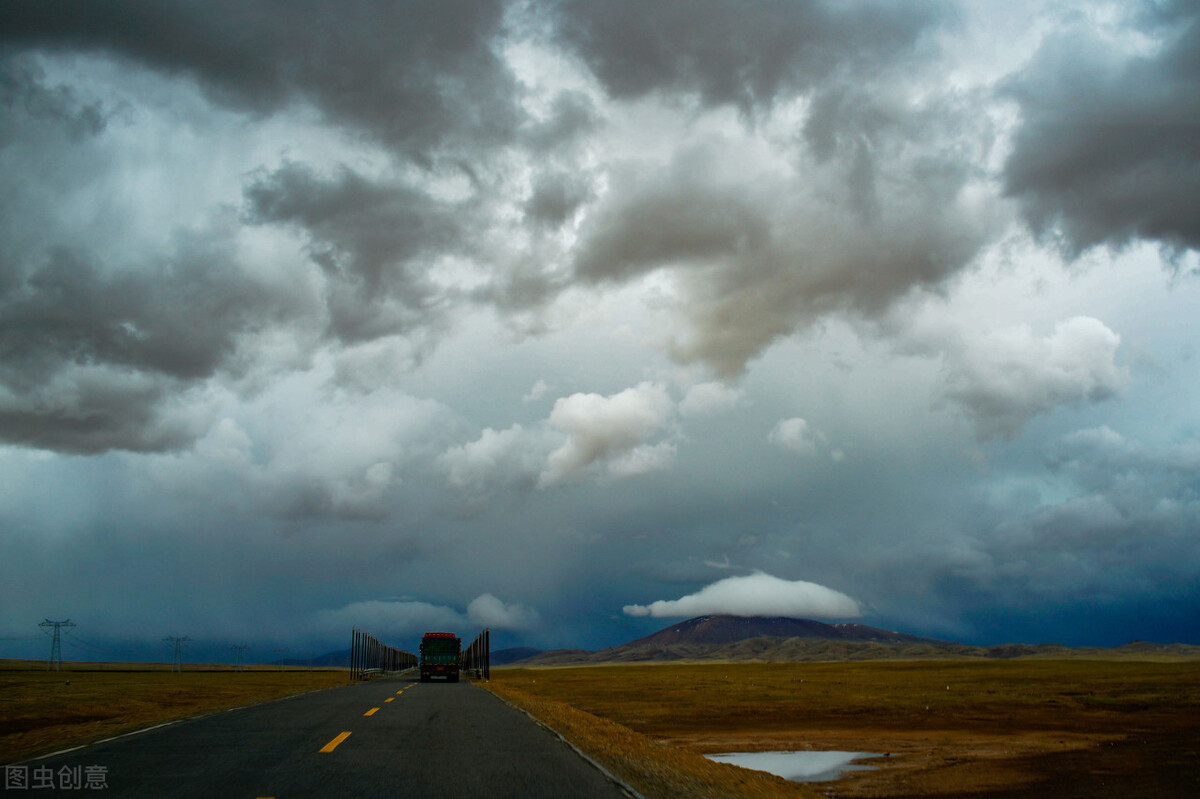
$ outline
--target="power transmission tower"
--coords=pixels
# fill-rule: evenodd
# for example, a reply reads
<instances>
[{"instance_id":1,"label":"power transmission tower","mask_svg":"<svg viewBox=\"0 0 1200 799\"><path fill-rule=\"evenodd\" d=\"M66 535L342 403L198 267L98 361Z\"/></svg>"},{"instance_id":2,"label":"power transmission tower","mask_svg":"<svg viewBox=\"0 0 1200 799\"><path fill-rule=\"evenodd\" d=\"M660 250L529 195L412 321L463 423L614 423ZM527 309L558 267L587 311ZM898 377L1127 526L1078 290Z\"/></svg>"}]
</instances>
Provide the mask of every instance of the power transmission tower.
<instances>
[{"instance_id":1,"label":"power transmission tower","mask_svg":"<svg viewBox=\"0 0 1200 799\"><path fill-rule=\"evenodd\" d=\"M244 651L248 649L248 645L234 645L229 648L236 652L236 660L235 671L239 672L243 671L242 664L243 655Z\"/></svg>"},{"instance_id":2,"label":"power transmission tower","mask_svg":"<svg viewBox=\"0 0 1200 799\"><path fill-rule=\"evenodd\" d=\"M182 644L187 641L192 640L187 636L180 637L172 636L166 636L163 641L174 644L172 671L177 672L181 672L182 653Z\"/></svg>"},{"instance_id":3,"label":"power transmission tower","mask_svg":"<svg viewBox=\"0 0 1200 799\"><path fill-rule=\"evenodd\" d=\"M47 619L38 626L46 629L53 627L53 635L51 647L50 658L47 666L47 670L61 671L61 644L60 629L64 627L71 628L77 626L69 620L59 621L52 621Z\"/></svg>"},{"instance_id":4,"label":"power transmission tower","mask_svg":"<svg viewBox=\"0 0 1200 799\"><path fill-rule=\"evenodd\" d=\"M285 664L282 662L288 653L290 649L282 647L275 650L280 657L278 665L279 671L285 671Z\"/></svg>"}]
</instances>

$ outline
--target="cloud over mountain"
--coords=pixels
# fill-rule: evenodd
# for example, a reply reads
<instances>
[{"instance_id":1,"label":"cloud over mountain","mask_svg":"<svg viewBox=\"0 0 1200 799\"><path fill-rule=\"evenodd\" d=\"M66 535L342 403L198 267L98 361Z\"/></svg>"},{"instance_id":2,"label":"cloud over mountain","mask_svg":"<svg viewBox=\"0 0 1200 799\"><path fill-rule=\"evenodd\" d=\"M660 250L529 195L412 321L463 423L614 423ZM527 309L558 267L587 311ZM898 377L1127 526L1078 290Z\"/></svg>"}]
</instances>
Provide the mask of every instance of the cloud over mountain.
<instances>
[{"instance_id":1,"label":"cloud over mountain","mask_svg":"<svg viewBox=\"0 0 1200 799\"><path fill-rule=\"evenodd\" d=\"M674 600L659 600L646 605L631 604L624 607L624 612L630 616L677 617L723 614L738 616L780 616L806 618L852 618L861 616L860 604L843 593L811 582L784 580L762 572L756 572L750 575L729 577L706 586L697 592Z\"/></svg>"}]
</instances>

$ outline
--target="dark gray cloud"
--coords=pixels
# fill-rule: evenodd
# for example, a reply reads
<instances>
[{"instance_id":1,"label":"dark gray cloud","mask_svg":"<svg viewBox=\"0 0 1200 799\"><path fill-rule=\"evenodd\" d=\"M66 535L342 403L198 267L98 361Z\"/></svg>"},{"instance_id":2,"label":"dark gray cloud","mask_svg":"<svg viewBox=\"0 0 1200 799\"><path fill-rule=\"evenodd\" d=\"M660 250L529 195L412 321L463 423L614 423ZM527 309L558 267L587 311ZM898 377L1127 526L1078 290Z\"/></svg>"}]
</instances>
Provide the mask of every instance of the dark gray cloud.
<instances>
[{"instance_id":1,"label":"dark gray cloud","mask_svg":"<svg viewBox=\"0 0 1200 799\"><path fill-rule=\"evenodd\" d=\"M101 102L83 102L70 86L46 86L44 71L28 57L0 57L0 106L5 110L0 116L0 148L18 136L19 117L25 117L24 121L45 122L61 126L73 141L102 132L107 122L107 113Z\"/></svg>"},{"instance_id":2,"label":"dark gray cloud","mask_svg":"<svg viewBox=\"0 0 1200 799\"><path fill-rule=\"evenodd\" d=\"M1168 446L1154 447L1129 437L1105 425L1075 432L1062 437L1048 448L1046 463L1053 471L1070 479L1088 494L1103 497L1124 516L1138 518L1148 530L1150 519L1158 533L1181 534L1194 525L1200 509L1194 498L1200 472L1200 441L1193 436L1182 436Z\"/></svg>"},{"instance_id":3,"label":"dark gray cloud","mask_svg":"<svg viewBox=\"0 0 1200 799\"><path fill-rule=\"evenodd\" d=\"M344 167L332 176L322 176L303 164L289 163L270 173L260 174L245 188L246 207L245 218L250 224L279 224L299 228L308 238L308 253L328 277L327 300L332 332L344 341L359 341L407 331L434 321L432 317L438 312L436 288L425 278L431 258L454 253L462 235L458 211L405 184L371 180Z\"/></svg>"},{"instance_id":4,"label":"dark gray cloud","mask_svg":"<svg viewBox=\"0 0 1200 799\"><path fill-rule=\"evenodd\" d=\"M627 4L568 0L552 7L554 24L563 44L577 53L615 99L632 99L655 93L695 93L705 105L733 104L746 111L772 104L777 98L800 92L833 75L863 76L891 67L897 59L911 57L926 32L950 19L953 9L948 5L864 1L847 3L803 3L774 1L756 4L750 14L745 4L731 0L657 0L637 4L635 14Z\"/></svg>"},{"instance_id":5,"label":"dark gray cloud","mask_svg":"<svg viewBox=\"0 0 1200 799\"><path fill-rule=\"evenodd\" d=\"M0 438L25 445L64 451L91 453L108 449L159 450L183 446L203 430L204 420L187 409L189 388L216 373L235 353L240 338L284 317L288 301L240 273L220 237L179 236L174 251L157 263L100 265L74 249L55 248L29 270L12 263L1 264L6 280L0 283Z\"/></svg>"},{"instance_id":6,"label":"dark gray cloud","mask_svg":"<svg viewBox=\"0 0 1200 799\"><path fill-rule=\"evenodd\" d=\"M566 147L576 142L579 137L600 127L601 116L592 100L584 93L577 91L564 91L557 94L552 102L548 116L540 121L528 120L522 131L522 140L531 150L541 155L556 154Z\"/></svg>"},{"instance_id":7,"label":"dark gray cloud","mask_svg":"<svg viewBox=\"0 0 1200 799\"><path fill-rule=\"evenodd\" d=\"M1173 249L1200 248L1200 222L1194 210L1200 195L1200 8L1188 1L1156 5L1138 18L1159 45L1151 54L1128 54L1090 30L1077 30L1052 36L1043 45L1031 64L1007 83L1002 92L1018 102L1022 120L1004 171L1005 192L1019 202L1025 218L1036 232L1058 234L1067 251L1076 255L1095 244L1124 245L1135 239L1153 240Z\"/></svg>"},{"instance_id":8,"label":"dark gray cloud","mask_svg":"<svg viewBox=\"0 0 1200 799\"><path fill-rule=\"evenodd\" d=\"M989 121L977 114L978 97L952 91L912 91L938 54L935 35L958 22L953 5L874 3L832 4L768 3L747 14L740 3L701 2L640 4L636 15L614 4L566 3L554 7L559 40L588 66L613 99L659 98L670 104L694 95L705 108L731 104L761 123L792 100L808 101L787 151L790 163L755 161L753 143L735 138L682 142L667 164L634 158L609 169L606 192L587 211L572 259L576 277L588 282L625 282L662 268L675 270L684 289L680 310L690 330L674 339L670 352L680 361L705 363L723 378L735 377L772 342L834 311L876 315L915 286L937 286L966 266L993 233L988 210L965 201L967 185L984 177L977 164L993 138Z\"/></svg>"},{"instance_id":9,"label":"dark gray cloud","mask_svg":"<svg viewBox=\"0 0 1200 799\"><path fill-rule=\"evenodd\" d=\"M673 356L685 362L704 362L723 378L735 377L772 342L834 311L877 316L912 288L937 286L964 268L991 236L997 221L985 205L965 200L965 192L975 172L965 163L968 153L943 150L943 143L964 122L963 108L934 101L945 114L921 111L865 143L845 148L831 143L829 158L816 160L804 150L796 155L799 165L793 174L779 174L775 165L746 159L736 140L715 139L680 149L668 165L650 168L635 162L611 176L608 195L589 210L575 254L575 273L586 282L624 281L661 269L674 269L685 294L680 308L689 330L674 339Z\"/></svg>"},{"instance_id":10,"label":"dark gray cloud","mask_svg":"<svg viewBox=\"0 0 1200 799\"><path fill-rule=\"evenodd\" d=\"M60 362L83 364L101 363L185 379L208 377L233 350L237 334L263 322L271 303L267 292L227 266L228 251L192 251L186 242L170 261L149 269L108 274L77 252L58 248L16 288L0 295L0 354L9 380L44 375L42 367Z\"/></svg>"},{"instance_id":11,"label":"dark gray cloud","mask_svg":"<svg viewBox=\"0 0 1200 799\"><path fill-rule=\"evenodd\" d=\"M491 48L503 14L503 3L486 0L456 0L452 2L350 2L346 3L220 0L216 2L160 2L134 0L122 4L11 2L0 7L0 43L8 50L35 49L109 54L166 74L190 77L218 104L266 115L298 100L315 104L331 123L361 130L404 153L425 157L433 149L452 149L471 142L505 140L520 122L511 100L516 84Z\"/></svg>"},{"instance_id":12,"label":"dark gray cloud","mask_svg":"<svg viewBox=\"0 0 1200 799\"><path fill-rule=\"evenodd\" d=\"M909 529L900 541L880 542L886 558L871 558L869 567L896 592L924 584L932 604L951 604L962 618L975 620L954 634L995 642L998 635L1030 642L1060 640L1067 643L1117 645L1142 635L1166 635L1158 641L1193 638L1195 626L1159 616L1174 604L1194 605L1200 568L1200 540L1196 535L1200 511L1195 498L1200 449L1193 435L1184 434L1168 445L1151 445L1103 426L1067 433L1040 447L1037 459L1014 470L1010 462L1005 480L960 485L965 502L958 519L942 528L927 515L918 525L929 528L931 535ZM1110 629L1072 627L1071 620L1088 608L1114 620ZM1123 617L1127 606L1141 606L1145 615L1139 619ZM1043 607L1051 617L1039 624L1028 609Z\"/></svg>"},{"instance_id":13,"label":"dark gray cloud","mask_svg":"<svg viewBox=\"0 0 1200 799\"><path fill-rule=\"evenodd\" d=\"M950 212L967 175L958 156L940 153L939 100L916 111L890 98L898 86L895 68L917 69L933 55L925 36L951 20L949 7L866 2L844 5L769 4L748 15L737 4L707 1L698 6L652 2L632 13L616 5L565 3L546 7L557 45L594 71L612 98L697 94L705 104L729 104L767 114L776 101L808 94L814 107L794 144L801 177L789 181L742 173L721 145L682 148L667 168L597 163L583 143L602 129L602 102L579 90L558 90L538 122L521 112L515 80L497 53L504 9L498 3L414 4L239 3L102 6L17 3L4 8L4 40L10 65L23 54L95 53L193 81L218 105L265 118L298 102L313 104L330 123L386 144L426 168L425 179L458 170L469 180L471 200L444 201L420 186L422 178L379 178L348 167L322 172L297 161L253 174L244 188L244 223L297 229L323 275L324 325L344 344L403 334L422 352L432 346L454 300L429 277L437 258L461 256L490 272L489 282L471 296L517 313L543 308L578 278L586 284L629 281L656 269L690 265L683 313L693 329L672 350L683 361L701 361L728 378L777 338L835 308L878 309L912 285L935 283L962 267L986 236L978 222ZM585 219L579 244L565 254L546 244L494 246L506 189L506 147L507 143L538 160L523 213L535 230L554 231L573 217ZM100 111L71 102L70 89L44 89L63 124L78 126ZM190 378L213 371L233 340L225 333L202 345ZM120 328L88 339L96 362L122 364ZM253 307L252 291L213 316L226 323L233 309ZM862 242L867 237L890 243L886 260ZM605 179L613 190L596 201ZM821 236L846 243L843 253ZM27 69L23 86L37 85ZM120 298L131 307L141 294ZM133 349L149 358L149 344ZM167 358L182 367L180 351Z\"/></svg>"},{"instance_id":14,"label":"dark gray cloud","mask_svg":"<svg viewBox=\"0 0 1200 799\"><path fill-rule=\"evenodd\" d=\"M51 382L35 385L29 390L6 391L0 395L0 437L15 445L75 454L95 454L114 449L149 452L177 449L189 444L204 431L210 419L204 408L190 409L181 398L185 382L113 370L68 370Z\"/></svg>"},{"instance_id":15,"label":"dark gray cloud","mask_svg":"<svg viewBox=\"0 0 1200 799\"><path fill-rule=\"evenodd\" d=\"M589 183L578 176L561 172L548 172L538 176L534 183L532 192L525 206L525 211L528 218L542 225L553 227L558 227L574 214L576 210L592 196L592 189Z\"/></svg>"},{"instance_id":16,"label":"dark gray cloud","mask_svg":"<svg viewBox=\"0 0 1200 799\"><path fill-rule=\"evenodd\" d=\"M1051 470L1075 488L1076 494L1068 499L1038 505L1024 513L1012 513L980 538L987 565L979 588L1007 596L1012 604L1025 604L1032 597L1094 597L1107 602L1120 595L1179 596L1197 581L1200 543L1195 534L1200 514L1195 498L1197 467L1200 463L1200 447L1192 437L1162 448L1148 446L1104 426L1068 434L1048 447L1047 463Z\"/></svg>"},{"instance_id":17,"label":"dark gray cloud","mask_svg":"<svg viewBox=\"0 0 1200 799\"><path fill-rule=\"evenodd\" d=\"M576 275L589 282L620 281L658 268L682 263L705 264L733 258L740 252L764 247L770 240L770 218L741 180L724 180L713 174L712 163L722 156L719 145L679 154L670 168L648 173L634 164L616 174L609 201L592 211L586 223L585 238L576 252Z\"/></svg>"}]
</instances>

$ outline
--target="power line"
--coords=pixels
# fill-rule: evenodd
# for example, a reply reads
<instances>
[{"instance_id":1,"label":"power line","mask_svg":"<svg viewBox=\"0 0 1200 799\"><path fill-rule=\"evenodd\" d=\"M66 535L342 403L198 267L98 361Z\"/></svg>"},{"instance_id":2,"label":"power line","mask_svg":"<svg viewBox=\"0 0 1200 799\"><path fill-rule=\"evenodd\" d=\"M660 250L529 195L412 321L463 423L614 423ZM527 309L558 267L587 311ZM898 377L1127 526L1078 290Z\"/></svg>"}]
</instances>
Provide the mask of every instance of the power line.
<instances>
[{"instance_id":1,"label":"power line","mask_svg":"<svg viewBox=\"0 0 1200 799\"><path fill-rule=\"evenodd\" d=\"M115 650L92 642L82 638L76 634L69 634L65 639L66 643L91 653L116 657L122 654Z\"/></svg>"},{"instance_id":2,"label":"power line","mask_svg":"<svg viewBox=\"0 0 1200 799\"><path fill-rule=\"evenodd\" d=\"M174 647L172 671L177 672L181 672L182 653L182 644L187 641L192 640L187 636L180 637L172 636L168 636L164 638L164 642L173 643Z\"/></svg>"},{"instance_id":3,"label":"power line","mask_svg":"<svg viewBox=\"0 0 1200 799\"><path fill-rule=\"evenodd\" d=\"M22 636L4 637L0 637L0 642L4 642L39 639L48 633L43 632L41 633Z\"/></svg>"},{"instance_id":4,"label":"power line","mask_svg":"<svg viewBox=\"0 0 1200 799\"><path fill-rule=\"evenodd\" d=\"M60 630L63 628L72 628L77 626L69 620L59 621L52 621L47 619L38 626L47 629L53 628L53 635L51 647L50 658L47 665L47 670L61 671L62 660L61 655L61 635Z\"/></svg>"}]
</instances>

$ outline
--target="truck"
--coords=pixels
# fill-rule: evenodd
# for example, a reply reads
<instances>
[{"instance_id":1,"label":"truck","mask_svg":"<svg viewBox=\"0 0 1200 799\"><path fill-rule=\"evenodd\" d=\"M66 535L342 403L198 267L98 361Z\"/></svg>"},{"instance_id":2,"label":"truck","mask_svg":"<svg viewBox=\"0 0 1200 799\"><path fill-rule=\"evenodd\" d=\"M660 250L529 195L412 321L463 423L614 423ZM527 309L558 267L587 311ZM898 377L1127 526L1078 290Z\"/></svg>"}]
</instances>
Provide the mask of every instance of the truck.
<instances>
[{"instance_id":1,"label":"truck","mask_svg":"<svg viewBox=\"0 0 1200 799\"><path fill-rule=\"evenodd\" d=\"M426 632L423 637L420 646L420 680L427 683L435 676L444 677L450 682L457 682L459 678L461 655L461 639L451 632Z\"/></svg>"}]
</instances>

